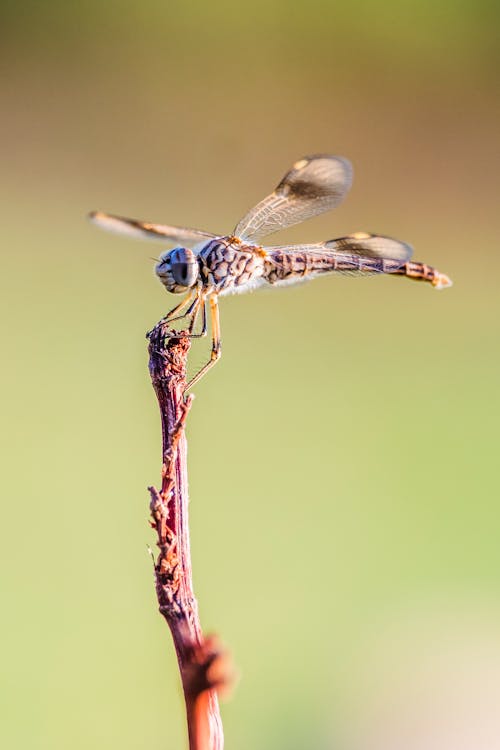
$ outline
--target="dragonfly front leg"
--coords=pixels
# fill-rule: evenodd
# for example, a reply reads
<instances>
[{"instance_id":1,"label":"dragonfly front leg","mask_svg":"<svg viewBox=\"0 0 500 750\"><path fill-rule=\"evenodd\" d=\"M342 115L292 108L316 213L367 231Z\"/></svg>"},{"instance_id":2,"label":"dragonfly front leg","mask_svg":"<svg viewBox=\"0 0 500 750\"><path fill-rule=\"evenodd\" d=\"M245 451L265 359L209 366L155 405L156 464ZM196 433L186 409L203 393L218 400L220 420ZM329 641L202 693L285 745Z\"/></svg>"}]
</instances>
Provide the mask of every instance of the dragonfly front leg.
<instances>
[{"instance_id":1,"label":"dragonfly front leg","mask_svg":"<svg viewBox=\"0 0 500 750\"><path fill-rule=\"evenodd\" d=\"M186 308L188 304L192 302L194 297L197 302L197 290L191 290L186 297L163 317L159 320L154 329L146 333L146 338L149 338L153 330L165 323L170 323L183 318L190 314L190 313L194 305L191 305L188 311L181 314L177 314Z\"/></svg>"},{"instance_id":2,"label":"dragonfly front leg","mask_svg":"<svg viewBox=\"0 0 500 750\"><path fill-rule=\"evenodd\" d=\"M217 362L221 355L221 344L220 331L219 312L217 294L213 293L209 298L212 332L212 347L210 359L189 382L186 387L186 390L196 384L216 362Z\"/></svg>"},{"instance_id":3,"label":"dragonfly front leg","mask_svg":"<svg viewBox=\"0 0 500 750\"><path fill-rule=\"evenodd\" d=\"M198 300L197 290L191 290L186 297L163 318L160 322L173 322L188 316L192 313L194 307ZM189 303L192 303L187 311L180 314L179 313L187 307Z\"/></svg>"}]
</instances>

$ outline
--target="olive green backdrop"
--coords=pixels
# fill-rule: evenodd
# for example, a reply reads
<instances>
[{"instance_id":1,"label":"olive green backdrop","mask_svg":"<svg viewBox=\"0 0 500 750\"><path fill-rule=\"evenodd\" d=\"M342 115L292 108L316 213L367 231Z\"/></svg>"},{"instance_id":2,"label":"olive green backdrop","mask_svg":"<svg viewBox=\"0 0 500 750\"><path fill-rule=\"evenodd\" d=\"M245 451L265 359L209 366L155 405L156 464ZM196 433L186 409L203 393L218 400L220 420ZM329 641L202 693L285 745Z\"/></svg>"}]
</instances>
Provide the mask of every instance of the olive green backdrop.
<instances>
[{"instance_id":1,"label":"olive green backdrop","mask_svg":"<svg viewBox=\"0 0 500 750\"><path fill-rule=\"evenodd\" d=\"M222 300L223 359L198 387L188 427L194 576L203 624L229 644L242 678L232 700L223 709L228 748L269 750L426 748L440 729L444 748L460 720L500 740L492 706L500 680L500 580L498 446L499 307L498 122L498 6L484 2L278 2L57 2L2 2L1 235L3 489L2 496L2 746L23 749L184 748L183 707L172 644L156 608L148 543L146 485L160 480L160 423L148 375L144 334L173 304L151 272L159 246L104 235L84 221L91 208L224 233L304 154L332 151L354 163L354 187L341 208L274 240L313 241L363 229L392 235L414 244L416 257L452 276L456 286L442 292L400 278L326 279L295 288ZM192 346L192 368L204 363L208 342Z\"/></svg>"}]
</instances>

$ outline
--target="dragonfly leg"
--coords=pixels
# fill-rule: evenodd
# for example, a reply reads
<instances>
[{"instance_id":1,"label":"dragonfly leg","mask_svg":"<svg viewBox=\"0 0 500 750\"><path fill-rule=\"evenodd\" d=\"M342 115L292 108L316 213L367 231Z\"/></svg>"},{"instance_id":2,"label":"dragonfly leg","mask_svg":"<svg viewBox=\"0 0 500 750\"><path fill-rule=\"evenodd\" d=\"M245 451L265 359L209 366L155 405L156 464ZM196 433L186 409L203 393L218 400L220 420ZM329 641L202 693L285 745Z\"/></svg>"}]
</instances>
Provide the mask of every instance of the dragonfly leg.
<instances>
[{"instance_id":1,"label":"dragonfly leg","mask_svg":"<svg viewBox=\"0 0 500 750\"><path fill-rule=\"evenodd\" d=\"M165 316L164 316L160 322L172 322L183 318L191 314L198 299L196 290L191 290L185 298ZM188 310L179 314L190 303L192 303L188 309Z\"/></svg>"},{"instance_id":2,"label":"dragonfly leg","mask_svg":"<svg viewBox=\"0 0 500 750\"><path fill-rule=\"evenodd\" d=\"M217 294L212 293L209 298L211 320L212 332L212 347L210 359L189 382L186 387L186 390L196 384L217 361L221 355L221 344L220 331L219 314Z\"/></svg>"},{"instance_id":3,"label":"dragonfly leg","mask_svg":"<svg viewBox=\"0 0 500 750\"><path fill-rule=\"evenodd\" d=\"M189 327L188 333L186 335L190 338L201 338L207 335L207 320L205 299L205 295L201 293L193 305L194 310ZM202 313L202 327L200 333L193 333L195 327L196 321L199 315L200 309Z\"/></svg>"},{"instance_id":4,"label":"dragonfly leg","mask_svg":"<svg viewBox=\"0 0 500 750\"><path fill-rule=\"evenodd\" d=\"M195 303L197 300L197 290L191 290L186 297L163 317L158 322L155 327L161 326L163 323L172 322L183 318L191 312L193 305L191 305L188 311L178 315L195 297ZM146 333L146 338L149 338L154 329Z\"/></svg>"},{"instance_id":5,"label":"dragonfly leg","mask_svg":"<svg viewBox=\"0 0 500 750\"><path fill-rule=\"evenodd\" d=\"M183 318L189 318L189 326L187 331L178 332L188 338L196 338L205 337L207 330L207 321L206 314L205 295L201 292L197 292L194 300L187 310L183 314L173 318L168 319L168 323ZM202 313L202 327L200 333L194 333L194 329L201 309ZM173 331L169 336L176 336L177 332Z\"/></svg>"}]
</instances>

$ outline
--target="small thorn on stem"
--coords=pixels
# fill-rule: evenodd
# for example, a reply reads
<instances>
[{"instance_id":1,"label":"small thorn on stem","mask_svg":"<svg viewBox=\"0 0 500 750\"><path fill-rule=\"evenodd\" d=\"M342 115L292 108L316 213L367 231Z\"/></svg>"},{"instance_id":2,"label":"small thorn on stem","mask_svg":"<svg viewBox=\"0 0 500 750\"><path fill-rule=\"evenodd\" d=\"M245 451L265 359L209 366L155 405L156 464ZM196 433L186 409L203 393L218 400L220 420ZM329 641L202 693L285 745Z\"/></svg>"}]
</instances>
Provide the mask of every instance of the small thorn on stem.
<instances>
[{"instance_id":1,"label":"small thorn on stem","mask_svg":"<svg viewBox=\"0 0 500 750\"><path fill-rule=\"evenodd\" d=\"M236 680L236 674L229 653L222 645L218 636L212 634L204 638L202 642L194 647L189 664L185 671L184 680L184 689L194 698L209 690L216 690L220 697L228 697Z\"/></svg>"}]
</instances>

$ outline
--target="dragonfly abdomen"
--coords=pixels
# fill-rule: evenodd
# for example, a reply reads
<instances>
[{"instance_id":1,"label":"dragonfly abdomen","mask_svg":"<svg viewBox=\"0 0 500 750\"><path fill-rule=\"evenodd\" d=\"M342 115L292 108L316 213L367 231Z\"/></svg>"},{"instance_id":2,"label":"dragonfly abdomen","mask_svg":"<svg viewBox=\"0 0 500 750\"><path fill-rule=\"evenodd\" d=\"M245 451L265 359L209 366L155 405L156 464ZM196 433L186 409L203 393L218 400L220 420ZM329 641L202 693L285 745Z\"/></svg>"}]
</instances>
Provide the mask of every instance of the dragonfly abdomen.
<instances>
[{"instance_id":1,"label":"dragonfly abdomen","mask_svg":"<svg viewBox=\"0 0 500 750\"><path fill-rule=\"evenodd\" d=\"M331 273L383 273L391 272L389 268L390 261L376 258L348 257L332 253L271 251L267 248L268 256L265 262L264 278L271 284L296 281L322 274Z\"/></svg>"},{"instance_id":2,"label":"dragonfly abdomen","mask_svg":"<svg viewBox=\"0 0 500 750\"><path fill-rule=\"evenodd\" d=\"M270 284L293 283L322 274L333 273L356 275L373 274L381 273L395 275L402 275L415 280L427 281L437 288L443 288L451 285L450 279L435 268L419 262L407 262L403 264L398 260L387 258L366 257L345 252L334 253L330 252L288 252L280 250L268 251L268 257L265 262L264 277Z\"/></svg>"}]
</instances>

